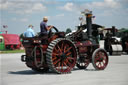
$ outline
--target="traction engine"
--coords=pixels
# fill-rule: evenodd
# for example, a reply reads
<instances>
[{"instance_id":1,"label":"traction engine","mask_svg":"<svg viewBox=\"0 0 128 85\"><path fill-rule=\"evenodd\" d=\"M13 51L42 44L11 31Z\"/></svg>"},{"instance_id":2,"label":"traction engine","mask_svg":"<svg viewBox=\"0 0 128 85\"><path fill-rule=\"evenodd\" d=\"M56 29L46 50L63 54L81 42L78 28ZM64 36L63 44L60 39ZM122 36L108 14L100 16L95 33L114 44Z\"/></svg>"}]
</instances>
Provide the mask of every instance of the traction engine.
<instances>
[{"instance_id":1,"label":"traction engine","mask_svg":"<svg viewBox=\"0 0 128 85\"><path fill-rule=\"evenodd\" d=\"M107 30L106 37L105 35L104 49L108 52L109 52L110 55L115 55L113 54L117 55L121 55L122 53L122 48L120 38L116 37L116 33L118 30L114 27L116 26L112 26L112 28L108 28L104 29Z\"/></svg>"},{"instance_id":2,"label":"traction engine","mask_svg":"<svg viewBox=\"0 0 128 85\"><path fill-rule=\"evenodd\" d=\"M123 36L121 38L121 42L124 53L125 51L128 55L128 30L124 30L122 33L123 33Z\"/></svg>"},{"instance_id":3,"label":"traction engine","mask_svg":"<svg viewBox=\"0 0 128 85\"><path fill-rule=\"evenodd\" d=\"M104 70L108 64L108 56L105 50L100 48L99 49L99 45L96 41L96 39L93 35L92 37L92 32L91 27L92 29L92 24L91 20L92 18L92 14L90 11L89 13L85 13L87 23L86 28L83 26L79 26L77 31L73 33L66 37L64 32L59 32L56 27L53 27L48 34L49 35L43 35L42 37L26 38L23 39L23 45L25 48L25 55L23 55L21 56L21 60L26 63L26 65L35 71L46 71L50 69L52 71L56 73L62 74L63 73L68 73L76 66L80 69L85 69L90 64L88 63L92 63L95 69L98 70ZM84 29L87 29L87 32L83 32ZM56 32L51 31L54 29Z\"/></svg>"}]
</instances>

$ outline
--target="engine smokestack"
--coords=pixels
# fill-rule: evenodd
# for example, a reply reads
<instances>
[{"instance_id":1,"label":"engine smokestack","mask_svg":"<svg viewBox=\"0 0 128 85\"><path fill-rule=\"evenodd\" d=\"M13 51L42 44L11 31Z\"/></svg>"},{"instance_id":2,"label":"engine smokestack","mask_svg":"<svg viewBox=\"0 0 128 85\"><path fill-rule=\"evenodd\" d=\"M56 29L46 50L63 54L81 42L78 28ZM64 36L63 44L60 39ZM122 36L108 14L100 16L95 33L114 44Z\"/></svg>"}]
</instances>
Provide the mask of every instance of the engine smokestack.
<instances>
[{"instance_id":1,"label":"engine smokestack","mask_svg":"<svg viewBox=\"0 0 128 85\"><path fill-rule=\"evenodd\" d=\"M86 18L87 28L87 32L89 39L92 37L92 12L91 11L88 13L86 13Z\"/></svg>"}]
</instances>

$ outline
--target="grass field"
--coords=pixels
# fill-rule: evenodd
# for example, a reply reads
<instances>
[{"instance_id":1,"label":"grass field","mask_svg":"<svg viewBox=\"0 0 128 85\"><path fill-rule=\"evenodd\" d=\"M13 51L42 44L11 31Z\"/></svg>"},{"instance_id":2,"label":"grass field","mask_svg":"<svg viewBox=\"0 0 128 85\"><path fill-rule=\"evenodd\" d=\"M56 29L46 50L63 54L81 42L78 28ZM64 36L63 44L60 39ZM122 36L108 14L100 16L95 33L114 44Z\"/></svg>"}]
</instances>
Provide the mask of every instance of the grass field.
<instances>
[{"instance_id":1,"label":"grass field","mask_svg":"<svg viewBox=\"0 0 128 85\"><path fill-rule=\"evenodd\" d=\"M0 50L0 54L7 53L24 53L26 51L22 50L2 50L1 52Z\"/></svg>"}]
</instances>

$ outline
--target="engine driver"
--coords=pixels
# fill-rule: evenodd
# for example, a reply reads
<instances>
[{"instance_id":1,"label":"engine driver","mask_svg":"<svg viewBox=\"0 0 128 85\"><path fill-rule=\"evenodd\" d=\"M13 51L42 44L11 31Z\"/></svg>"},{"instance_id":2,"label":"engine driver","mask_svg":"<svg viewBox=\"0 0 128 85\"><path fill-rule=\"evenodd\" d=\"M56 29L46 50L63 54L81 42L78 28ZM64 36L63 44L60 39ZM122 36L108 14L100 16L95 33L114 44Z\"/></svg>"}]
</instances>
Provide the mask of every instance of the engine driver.
<instances>
[{"instance_id":1,"label":"engine driver","mask_svg":"<svg viewBox=\"0 0 128 85\"><path fill-rule=\"evenodd\" d=\"M41 36L46 35L48 34L47 30L48 31L52 28L54 27L52 26L47 26L48 18L46 17L44 17L42 23L41 21L40 26Z\"/></svg>"}]
</instances>

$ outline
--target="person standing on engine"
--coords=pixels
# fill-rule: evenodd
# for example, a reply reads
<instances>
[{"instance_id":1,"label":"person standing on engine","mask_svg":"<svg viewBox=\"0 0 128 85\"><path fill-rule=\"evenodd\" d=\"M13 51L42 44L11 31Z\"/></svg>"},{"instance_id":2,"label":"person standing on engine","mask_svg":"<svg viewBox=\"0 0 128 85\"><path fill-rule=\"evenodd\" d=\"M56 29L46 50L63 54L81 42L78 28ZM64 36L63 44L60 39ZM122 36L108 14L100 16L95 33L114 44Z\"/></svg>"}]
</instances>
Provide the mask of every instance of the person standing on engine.
<instances>
[{"instance_id":1,"label":"person standing on engine","mask_svg":"<svg viewBox=\"0 0 128 85\"><path fill-rule=\"evenodd\" d=\"M48 18L46 17L44 17L42 22L40 23L40 27L41 35L49 34L48 33L47 31L48 31L54 26L47 26Z\"/></svg>"},{"instance_id":2,"label":"person standing on engine","mask_svg":"<svg viewBox=\"0 0 128 85\"><path fill-rule=\"evenodd\" d=\"M29 25L27 31L25 31L23 35L25 36L23 37L34 37L35 35L35 33L33 29L33 25Z\"/></svg>"}]
</instances>

